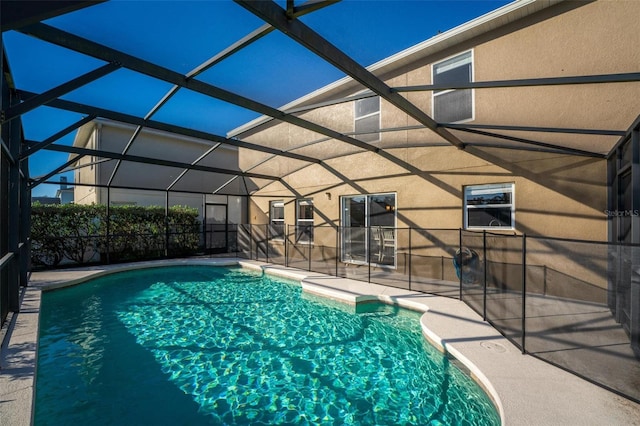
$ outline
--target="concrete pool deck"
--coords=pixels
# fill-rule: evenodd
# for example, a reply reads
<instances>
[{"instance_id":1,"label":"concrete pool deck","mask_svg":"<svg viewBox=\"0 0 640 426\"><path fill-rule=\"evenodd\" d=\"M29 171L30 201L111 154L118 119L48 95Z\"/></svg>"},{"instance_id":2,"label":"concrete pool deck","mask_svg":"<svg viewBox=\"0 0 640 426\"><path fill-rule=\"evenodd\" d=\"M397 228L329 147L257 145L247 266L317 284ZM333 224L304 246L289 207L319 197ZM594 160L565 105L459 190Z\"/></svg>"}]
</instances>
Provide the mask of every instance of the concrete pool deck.
<instances>
[{"instance_id":1,"label":"concrete pool deck","mask_svg":"<svg viewBox=\"0 0 640 426\"><path fill-rule=\"evenodd\" d=\"M0 335L3 344L0 359L0 424L10 426L31 425L37 353L38 319L42 289L58 288L117 270L173 265L217 265L240 264L245 267L264 270L269 273L301 281L304 291L353 304L378 300L395 305L424 312L420 321L426 338L452 355L473 375L495 401L505 425L640 425L640 405L619 396L533 357L525 355L465 304L457 300L390 287L288 268L282 266L241 259L186 259L180 260L149 262L41 272L32 273L29 286L23 292L20 313L12 316Z\"/></svg>"}]
</instances>

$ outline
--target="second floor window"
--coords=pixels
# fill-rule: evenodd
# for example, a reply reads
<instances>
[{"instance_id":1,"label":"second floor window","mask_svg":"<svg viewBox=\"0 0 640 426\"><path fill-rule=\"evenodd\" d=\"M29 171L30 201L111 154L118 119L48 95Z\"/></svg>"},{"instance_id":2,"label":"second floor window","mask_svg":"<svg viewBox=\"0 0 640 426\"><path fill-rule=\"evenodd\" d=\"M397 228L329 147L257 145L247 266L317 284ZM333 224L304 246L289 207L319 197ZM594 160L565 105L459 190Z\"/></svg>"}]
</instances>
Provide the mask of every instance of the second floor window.
<instances>
[{"instance_id":1,"label":"second floor window","mask_svg":"<svg viewBox=\"0 0 640 426\"><path fill-rule=\"evenodd\" d=\"M311 243L313 242L313 227L314 221L313 200L297 200L297 207L296 230L296 239L298 242Z\"/></svg>"},{"instance_id":2,"label":"second floor window","mask_svg":"<svg viewBox=\"0 0 640 426\"><path fill-rule=\"evenodd\" d=\"M284 211L284 201L272 201L270 204L270 234L271 238L276 239L284 239L285 232Z\"/></svg>"},{"instance_id":3,"label":"second floor window","mask_svg":"<svg viewBox=\"0 0 640 426\"><path fill-rule=\"evenodd\" d=\"M360 140L366 142L375 142L380 140L380 99L377 97L366 98L355 101L354 128L356 134L355 137Z\"/></svg>"},{"instance_id":4,"label":"second floor window","mask_svg":"<svg viewBox=\"0 0 640 426\"><path fill-rule=\"evenodd\" d=\"M473 119L473 93L472 89L446 89L444 90L438 90L433 92L433 115L436 122L443 123L450 123L463 121ZM472 82L472 52L470 51L434 64L432 72L434 85L443 85L447 86Z\"/></svg>"}]
</instances>

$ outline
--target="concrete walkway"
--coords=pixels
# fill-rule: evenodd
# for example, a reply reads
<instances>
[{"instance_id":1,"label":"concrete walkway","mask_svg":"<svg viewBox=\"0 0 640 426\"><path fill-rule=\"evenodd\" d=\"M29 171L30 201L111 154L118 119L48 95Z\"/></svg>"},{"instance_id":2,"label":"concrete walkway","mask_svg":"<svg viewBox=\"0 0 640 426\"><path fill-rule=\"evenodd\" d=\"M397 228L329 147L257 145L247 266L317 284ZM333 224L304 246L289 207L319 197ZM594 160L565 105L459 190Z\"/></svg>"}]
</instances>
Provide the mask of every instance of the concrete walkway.
<instances>
[{"instance_id":1,"label":"concrete walkway","mask_svg":"<svg viewBox=\"0 0 640 426\"><path fill-rule=\"evenodd\" d=\"M175 264L240 264L245 267L262 269L269 273L300 280L305 291L353 304L377 300L424 312L421 323L425 337L438 347L456 357L485 389L495 402L505 425L640 425L640 404L636 404L537 359L524 355L464 303L456 300L389 287L303 271L257 262L234 259L188 259L184 260L152 262L34 273L23 295L21 312L10 320L8 329L3 330L5 335L0 360L0 424L10 426L29 425L32 421L32 414L39 314L41 289L65 286L116 270Z\"/></svg>"}]
</instances>

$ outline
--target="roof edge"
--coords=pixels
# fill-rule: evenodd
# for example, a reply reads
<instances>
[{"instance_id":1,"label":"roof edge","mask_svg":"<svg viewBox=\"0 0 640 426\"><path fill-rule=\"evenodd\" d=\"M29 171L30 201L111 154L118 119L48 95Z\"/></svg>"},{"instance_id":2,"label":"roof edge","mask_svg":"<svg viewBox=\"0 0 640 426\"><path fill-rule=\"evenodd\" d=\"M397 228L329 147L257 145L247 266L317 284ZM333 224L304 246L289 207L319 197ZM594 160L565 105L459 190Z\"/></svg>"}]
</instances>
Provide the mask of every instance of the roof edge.
<instances>
[{"instance_id":1,"label":"roof edge","mask_svg":"<svg viewBox=\"0 0 640 426\"><path fill-rule=\"evenodd\" d=\"M202 145L209 147L219 142L194 137L152 128L142 126L142 133L150 135L156 135L162 137L169 138ZM82 129L91 129L99 124L103 126L129 130L133 131L137 126L134 124L125 123L118 121L99 117L79 128L74 139L74 146L82 146L76 144L76 141L79 137ZM237 150L237 147L231 143L221 143L219 148L224 149Z\"/></svg>"}]
</instances>

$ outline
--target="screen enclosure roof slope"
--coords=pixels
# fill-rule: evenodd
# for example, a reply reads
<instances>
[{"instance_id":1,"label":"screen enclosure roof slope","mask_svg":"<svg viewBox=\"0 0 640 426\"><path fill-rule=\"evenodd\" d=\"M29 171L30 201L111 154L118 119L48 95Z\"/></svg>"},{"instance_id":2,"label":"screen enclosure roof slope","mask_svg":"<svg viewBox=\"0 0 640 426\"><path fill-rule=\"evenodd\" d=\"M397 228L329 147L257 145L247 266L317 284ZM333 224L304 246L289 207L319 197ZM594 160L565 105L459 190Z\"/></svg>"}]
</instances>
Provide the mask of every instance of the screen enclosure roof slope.
<instances>
[{"instance_id":1,"label":"screen enclosure roof slope","mask_svg":"<svg viewBox=\"0 0 640 426\"><path fill-rule=\"evenodd\" d=\"M556 5L558 1L468 2L462 10L459 2L415 2L254 1L249 0L177 2L2 1L4 63L22 103L2 107L3 121L21 120L25 142L21 159L29 158L32 188L56 181L56 176L72 173L84 156L109 165L109 176L96 184L102 186L234 195L250 195L269 185L288 188L286 177L306 169L323 171L328 186L350 177L332 166L353 155L376 155L390 161L389 173L424 173L390 152L399 146L392 137L370 144L362 135L326 120L313 120L305 113L363 98L379 95L386 108L407 115L415 124L397 128L381 128L381 133L412 132L425 135L428 145L454 146L460 149L522 150L604 158L626 130L594 118L588 128L573 126L564 127L532 121L505 123L437 123L409 94L422 93L424 97L440 87L431 85L392 87L384 80L411 64ZM501 81L476 81L466 87L487 91L512 87L543 88L556 85L638 81L640 73L616 73L600 75L553 76L542 79L519 78ZM250 142L249 135L280 122L300 128L308 136L305 142L293 146ZM95 124L116 125L126 133L126 142L117 147L91 147L80 142ZM150 133L163 137L173 135L180 140L198 141L176 157L144 144L144 135ZM226 164L221 153L240 148L252 151L252 164ZM163 178L130 182L123 176L136 165ZM623 122L627 127L635 117Z\"/></svg>"}]
</instances>

